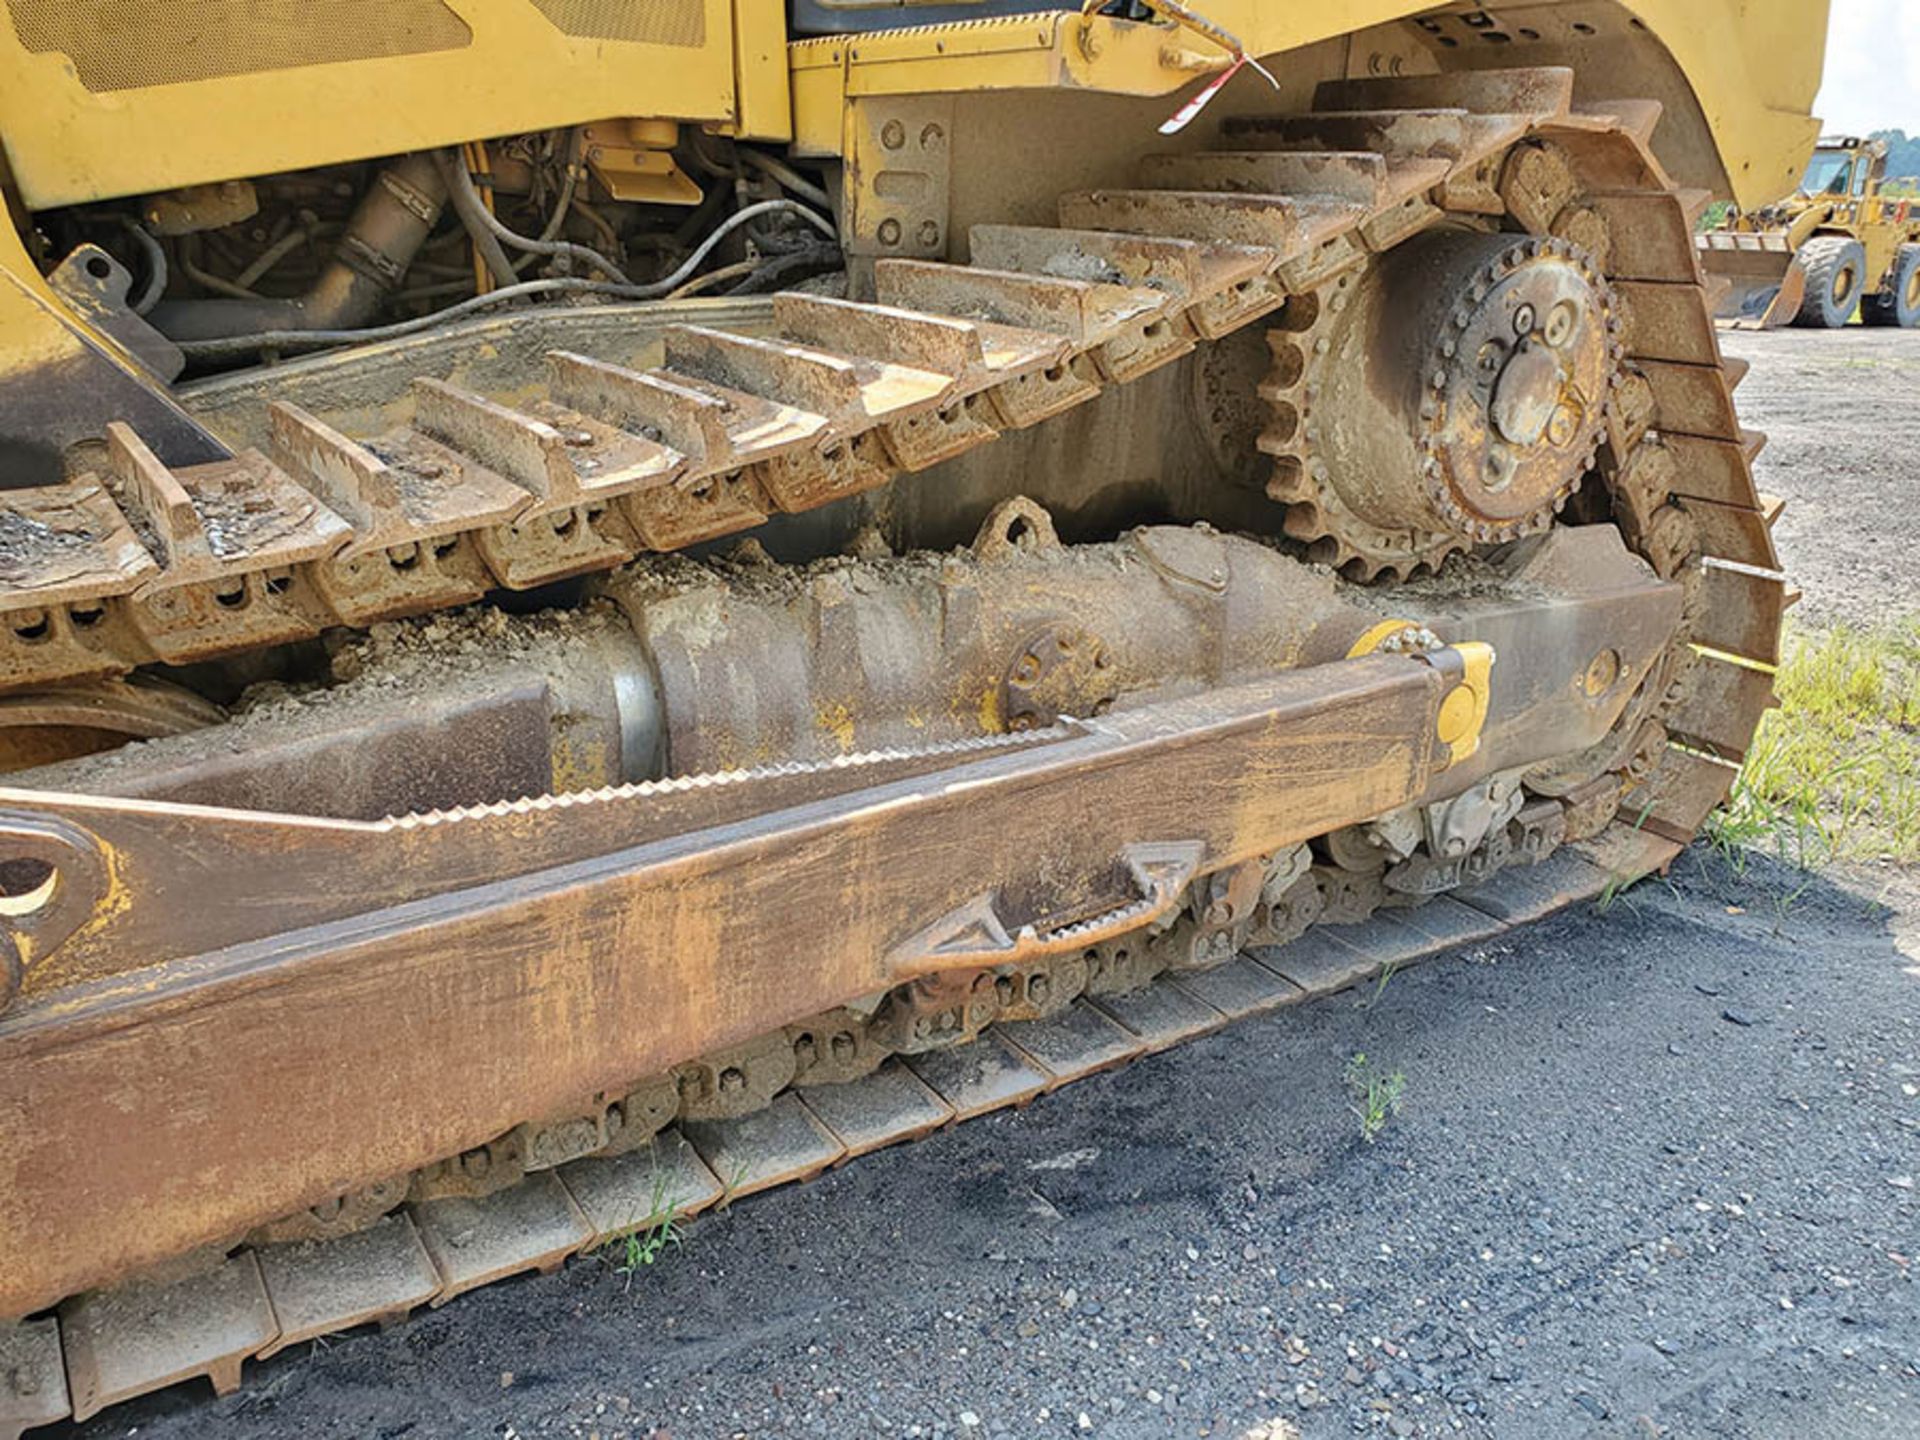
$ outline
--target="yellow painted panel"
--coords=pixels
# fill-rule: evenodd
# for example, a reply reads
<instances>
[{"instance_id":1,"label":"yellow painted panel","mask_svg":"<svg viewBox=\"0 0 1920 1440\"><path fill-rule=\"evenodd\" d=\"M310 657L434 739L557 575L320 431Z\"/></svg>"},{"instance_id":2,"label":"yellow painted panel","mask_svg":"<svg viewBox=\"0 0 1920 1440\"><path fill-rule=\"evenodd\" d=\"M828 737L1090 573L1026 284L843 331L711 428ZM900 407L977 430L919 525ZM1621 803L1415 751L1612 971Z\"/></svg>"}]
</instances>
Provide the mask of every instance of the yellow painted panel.
<instances>
[{"instance_id":1,"label":"yellow painted panel","mask_svg":"<svg viewBox=\"0 0 1920 1440\"><path fill-rule=\"evenodd\" d=\"M382 9L414 16L414 23L367 23L357 0L0 0L0 131L22 198L35 208L376 156L459 141L634 114L730 124L737 109L733 0L382 0ZM759 113L785 111L784 80L769 77L763 58L746 66ZM778 0L739 0L760 33L777 19Z\"/></svg>"},{"instance_id":2,"label":"yellow painted panel","mask_svg":"<svg viewBox=\"0 0 1920 1440\"><path fill-rule=\"evenodd\" d=\"M809 153L832 154L841 142L841 110L845 96L1064 87L1137 95L1169 94L1193 83L1208 52L1206 43L1156 27L1066 13L796 43L792 48L796 142ZM1736 199L1748 206L1790 189L1818 130L1808 117L1824 60L1828 0L1623 0L1617 9L1666 48L1692 88ZM1432 10L1429 0L1351 0L1313 5L1276 3L1272 0L1212 0L1202 10L1259 55L1284 52ZM1462 51L1444 63L1526 63L1524 45L1472 54Z\"/></svg>"},{"instance_id":3,"label":"yellow painted panel","mask_svg":"<svg viewBox=\"0 0 1920 1440\"><path fill-rule=\"evenodd\" d=\"M788 140L792 134L792 103L786 53L785 0L734 0L737 53L737 118L732 132L740 136L764 140Z\"/></svg>"}]
</instances>

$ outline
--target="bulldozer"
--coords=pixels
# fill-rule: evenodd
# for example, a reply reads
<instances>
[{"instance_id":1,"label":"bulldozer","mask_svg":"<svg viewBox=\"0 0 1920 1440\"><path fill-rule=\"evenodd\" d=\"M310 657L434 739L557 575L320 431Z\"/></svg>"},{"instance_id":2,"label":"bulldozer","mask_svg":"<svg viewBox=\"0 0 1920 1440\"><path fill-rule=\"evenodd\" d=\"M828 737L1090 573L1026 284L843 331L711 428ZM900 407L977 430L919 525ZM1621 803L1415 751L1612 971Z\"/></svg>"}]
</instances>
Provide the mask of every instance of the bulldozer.
<instances>
[{"instance_id":1,"label":"bulldozer","mask_svg":"<svg viewBox=\"0 0 1920 1440\"><path fill-rule=\"evenodd\" d=\"M1732 209L1697 238L1708 275L1723 286L1714 313L1732 328L1769 329L1789 325L1831 329L1846 326L1857 315L1866 326L1920 328L1920 200L1883 194L1888 150L1885 141L1829 136L1820 141L1793 196L1746 214Z\"/></svg>"},{"instance_id":2,"label":"bulldozer","mask_svg":"<svg viewBox=\"0 0 1920 1440\"><path fill-rule=\"evenodd\" d=\"M427 1305L999 1108L1614 888L1669 864L1727 795L1772 693L1786 587L1734 397L1744 367L1720 353L1694 230L1712 196L1755 209L1792 186L1810 154L1825 5L1774 0L1536 0L1532 3L938 0L386 0L378 6L7 0L0 39L0 1180L0 1436L197 1379L230 1391L250 1360Z\"/></svg>"}]
</instances>

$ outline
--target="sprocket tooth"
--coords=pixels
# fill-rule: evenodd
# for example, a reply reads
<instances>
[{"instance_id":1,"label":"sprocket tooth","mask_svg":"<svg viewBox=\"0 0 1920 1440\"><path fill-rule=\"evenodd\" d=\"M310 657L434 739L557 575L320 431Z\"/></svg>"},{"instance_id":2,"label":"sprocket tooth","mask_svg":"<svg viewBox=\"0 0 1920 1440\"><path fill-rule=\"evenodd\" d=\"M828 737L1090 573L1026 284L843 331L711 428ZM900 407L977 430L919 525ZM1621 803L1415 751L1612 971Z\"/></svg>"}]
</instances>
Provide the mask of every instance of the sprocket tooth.
<instances>
[{"instance_id":1,"label":"sprocket tooth","mask_svg":"<svg viewBox=\"0 0 1920 1440\"><path fill-rule=\"evenodd\" d=\"M1312 497L1290 504L1283 521L1283 531L1289 537L1312 546L1325 539L1340 544L1330 531L1318 503Z\"/></svg>"},{"instance_id":2,"label":"sprocket tooth","mask_svg":"<svg viewBox=\"0 0 1920 1440\"><path fill-rule=\"evenodd\" d=\"M1270 474L1266 489L1270 498L1283 503L1312 504L1317 489L1306 473L1296 454L1289 452L1278 455Z\"/></svg>"}]
</instances>

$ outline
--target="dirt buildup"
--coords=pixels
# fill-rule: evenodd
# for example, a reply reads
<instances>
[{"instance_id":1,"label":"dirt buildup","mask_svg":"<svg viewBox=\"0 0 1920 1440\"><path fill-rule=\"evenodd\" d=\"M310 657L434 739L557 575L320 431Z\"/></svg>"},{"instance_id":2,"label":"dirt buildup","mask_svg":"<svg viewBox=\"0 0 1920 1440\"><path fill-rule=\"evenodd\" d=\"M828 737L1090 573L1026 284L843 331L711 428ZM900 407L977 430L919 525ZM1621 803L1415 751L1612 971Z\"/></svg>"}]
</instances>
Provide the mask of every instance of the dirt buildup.
<instances>
[{"instance_id":1,"label":"dirt buildup","mask_svg":"<svg viewBox=\"0 0 1920 1440\"><path fill-rule=\"evenodd\" d=\"M37 518L9 510L0 510L0 583L21 588L46 583L50 573L58 573L75 560L84 559L93 539L85 530L57 527Z\"/></svg>"}]
</instances>

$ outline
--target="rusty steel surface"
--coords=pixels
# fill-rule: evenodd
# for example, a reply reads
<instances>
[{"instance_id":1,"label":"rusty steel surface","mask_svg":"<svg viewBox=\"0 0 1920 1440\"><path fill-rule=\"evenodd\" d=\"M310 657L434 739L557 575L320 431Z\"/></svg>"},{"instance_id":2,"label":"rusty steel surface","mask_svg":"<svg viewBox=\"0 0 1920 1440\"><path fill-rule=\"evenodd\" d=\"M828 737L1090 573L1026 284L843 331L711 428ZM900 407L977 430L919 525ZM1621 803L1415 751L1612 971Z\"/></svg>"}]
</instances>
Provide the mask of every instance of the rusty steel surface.
<instances>
[{"instance_id":1,"label":"rusty steel surface","mask_svg":"<svg viewBox=\"0 0 1920 1440\"><path fill-rule=\"evenodd\" d=\"M1516 921L1665 862L1723 796L1769 694L1785 592L1687 229L1689 213L1647 148L1654 110L1573 111L1568 71L1339 82L1309 115L1229 121L1221 154L1148 161L1135 188L1071 189L1050 225L981 225L970 266L885 258L869 267L874 303L781 296L770 335L682 327L652 371L556 352L541 391L504 400L428 378L380 435L276 404L266 449L223 461L150 449L142 425L113 430L100 474L0 496L0 522L31 538L52 514L74 535L0 571L0 682L22 692L419 613L555 578L600 573L595 602L470 666L435 671L433 652L472 634L436 618L335 649L327 687L119 755L71 757L0 791L0 1315L55 1305L94 1350L66 1356L77 1408L195 1374L226 1384L288 1329L257 1321L260 1286L296 1291L281 1245L362 1245L368 1286L314 1301L295 1334L397 1312L566 1255L634 1223L608 1207L669 1161L697 1195L765 1187L1425 952L1409 938ZM888 482L1029 429L1046 465L1091 463L1045 447L1048 425L1114 387L1157 396L1197 347L1215 453L1266 459L1267 542L1179 524L1062 545L1047 510L1004 491L972 548L777 564L756 544L725 560L634 559L754 528L866 494L884 518ZM1476 361L1399 405L1374 495L1314 427L1370 425L1350 365L1312 363L1345 307L1444 228L1479 232L1496 273L1450 286ZM133 1274L178 1343L109 1324ZM44 1333L0 1327L0 1352L45 1365ZM184 1271L149 1268L209 1245Z\"/></svg>"},{"instance_id":2,"label":"rusty steel surface","mask_svg":"<svg viewBox=\"0 0 1920 1440\"><path fill-rule=\"evenodd\" d=\"M1430 778L1441 677L1415 659L1375 658L1312 668L1255 685L1114 715L1095 727L928 776L307 926L203 950L184 911L170 927L183 956L154 974L65 989L0 1018L10 1172L0 1310L26 1313L126 1268L241 1233L263 1218L324 1200L343 1176L395 1174L480 1143L528 1115L560 1114L587 1097L940 965L923 926L987 895L1008 925L1068 926L1135 903L1125 855L1143 837L1195 847L1194 864L1214 868L1398 806L1420 795ZM112 888L162 865L228 875L240 895L260 893L244 875L272 868L285 888L351 893L349 876L295 878L317 839L379 892L404 829L168 809L152 813L171 833L166 855L94 848L98 898L137 913L155 898ZM81 821L90 804L6 793L5 812L60 826L55 863L78 870L92 840ZM484 814L424 831L457 837ZM128 1074L166 1075L166 1086L125 1086ZM265 1090L248 1082L265 1065L280 1079ZM1049 856L1045 876L1030 869L1031 852ZM1026 844L1005 848L993 838L1019 832Z\"/></svg>"},{"instance_id":3,"label":"rusty steel surface","mask_svg":"<svg viewBox=\"0 0 1920 1440\"><path fill-rule=\"evenodd\" d=\"M761 806L820 799L887 773L889 754L981 744L1068 716L1121 716L1183 694L1227 688L1342 657L1380 627L1379 610L1336 598L1334 584L1258 544L1197 528L1147 527L1117 545L993 545L997 524L982 537L987 559L844 563L807 582L774 572L681 569L671 591L633 577L626 603L638 636L599 613L528 629L511 660L461 666L457 689L431 655L350 656L356 677L316 703L292 702L247 716L244 747L217 727L121 755L69 761L14 777L100 837L123 886L180 895L209 861L134 837L161 825L159 814L114 805L109 797L219 808L234 835L272 833L271 814L374 820L394 810L480 809L455 823L388 827L334 851L329 830L306 833L300 874L227 858L233 898L210 896L185 926L163 906L116 908L31 971L29 996L143 965L351 915L354 906L422 898L471 881L595 855L612 835L633 844ZM1662 658L1680 617L1681 587L1649 575L1606 526L1540 536L1484 568L1466 600L1433 586L1395 599L1432 642L1473 640L1526 663L1495 664L1474 755L1456 758L1429 788L1435 797L1602 741ZM496 813L490 803L626 782L640 786L571 811L532 798ZM730 791L678 789L661 775L740 775ZM776 768L799 759L830 768L787 775ZM635 728L635 693L659 731ZM382 878L374 891L357 867L370 864Z\"/></svg>"},{"instance_id":4,"label":"rusty steel surface","mask_svg":"<svg viewBox=\"0 0 1920 1440\"><path fill-rule=\"evenodd\" d=\"M7 521L29 544L0 576L0 683L20 688L246 648L472 600L492 586L530 587L758 526L776 511L807 510L880 487L897 471L925 469L1137 379L1299 297L1336 281L1449 216L1504 214L1535 234L1587 249L1612 279L1608 247L1631 251L1648 224L1609 219L1619 206L1664 198L1664 177L1646 149L1646 107L1625 119L1560 109L1569 71L1540 70L1461 78L1458 105L1433 106L1438 79L1342 82L1322 99L1342 109L1227 123L1233 154L1146 160L1142 189L1065 196L1054 227L977 226L972 266L884 257L871 268L880 307L783 296L772 339L692 326L672 331L664 366L649 371L555 353L544 396L516 409L436 378L416 384L407 421L381 435L353 438L292 405L272 406L266 451L209 464L161 465L130 430L110 453L118 496L83 474L64 484L7 494ZM1448 530L1511 523L1464 505L1465 520L1358 549L1365 563L1404 571L1411 555L1444 556ZM1318 516L1296 497L1290 533L1329 540L1337 562L1354 548L1337 518ZM1581 390L1575 436L1585 442L1594 405L1584 369L1558 388ZM238 528L220 510L238 483L257 510ZM31 539L50 524L88 543L36 549ZM1443 502L1512 489L1497 479L1441 492ZM1502 411L1530 438L1520 377ZM1651 278L1694 282L1691 253L1685 271Z\"/></svg>"},{"instance_id":5,"label":"rusty steel surface","mask_svg":"<svg viewBox=\"0 0 1920 1440\"><path fill-rule=\"evenodd\" d=\"M1324 293L1325 314L1291 351L1276 348L1277 378L1320 390L1317 405L1286 399L1271 433L1278 460L1274 484L1300 507L1293 533L1309 541L1329 541L1348 563L1402 570L1435 564L1451 551L1545 529L1596 461L1620 352L1609 288L1582 253L1561 240L1435 232L1409 240L1352 286L1340 282Z\"/></svg>"}]
</instances>

